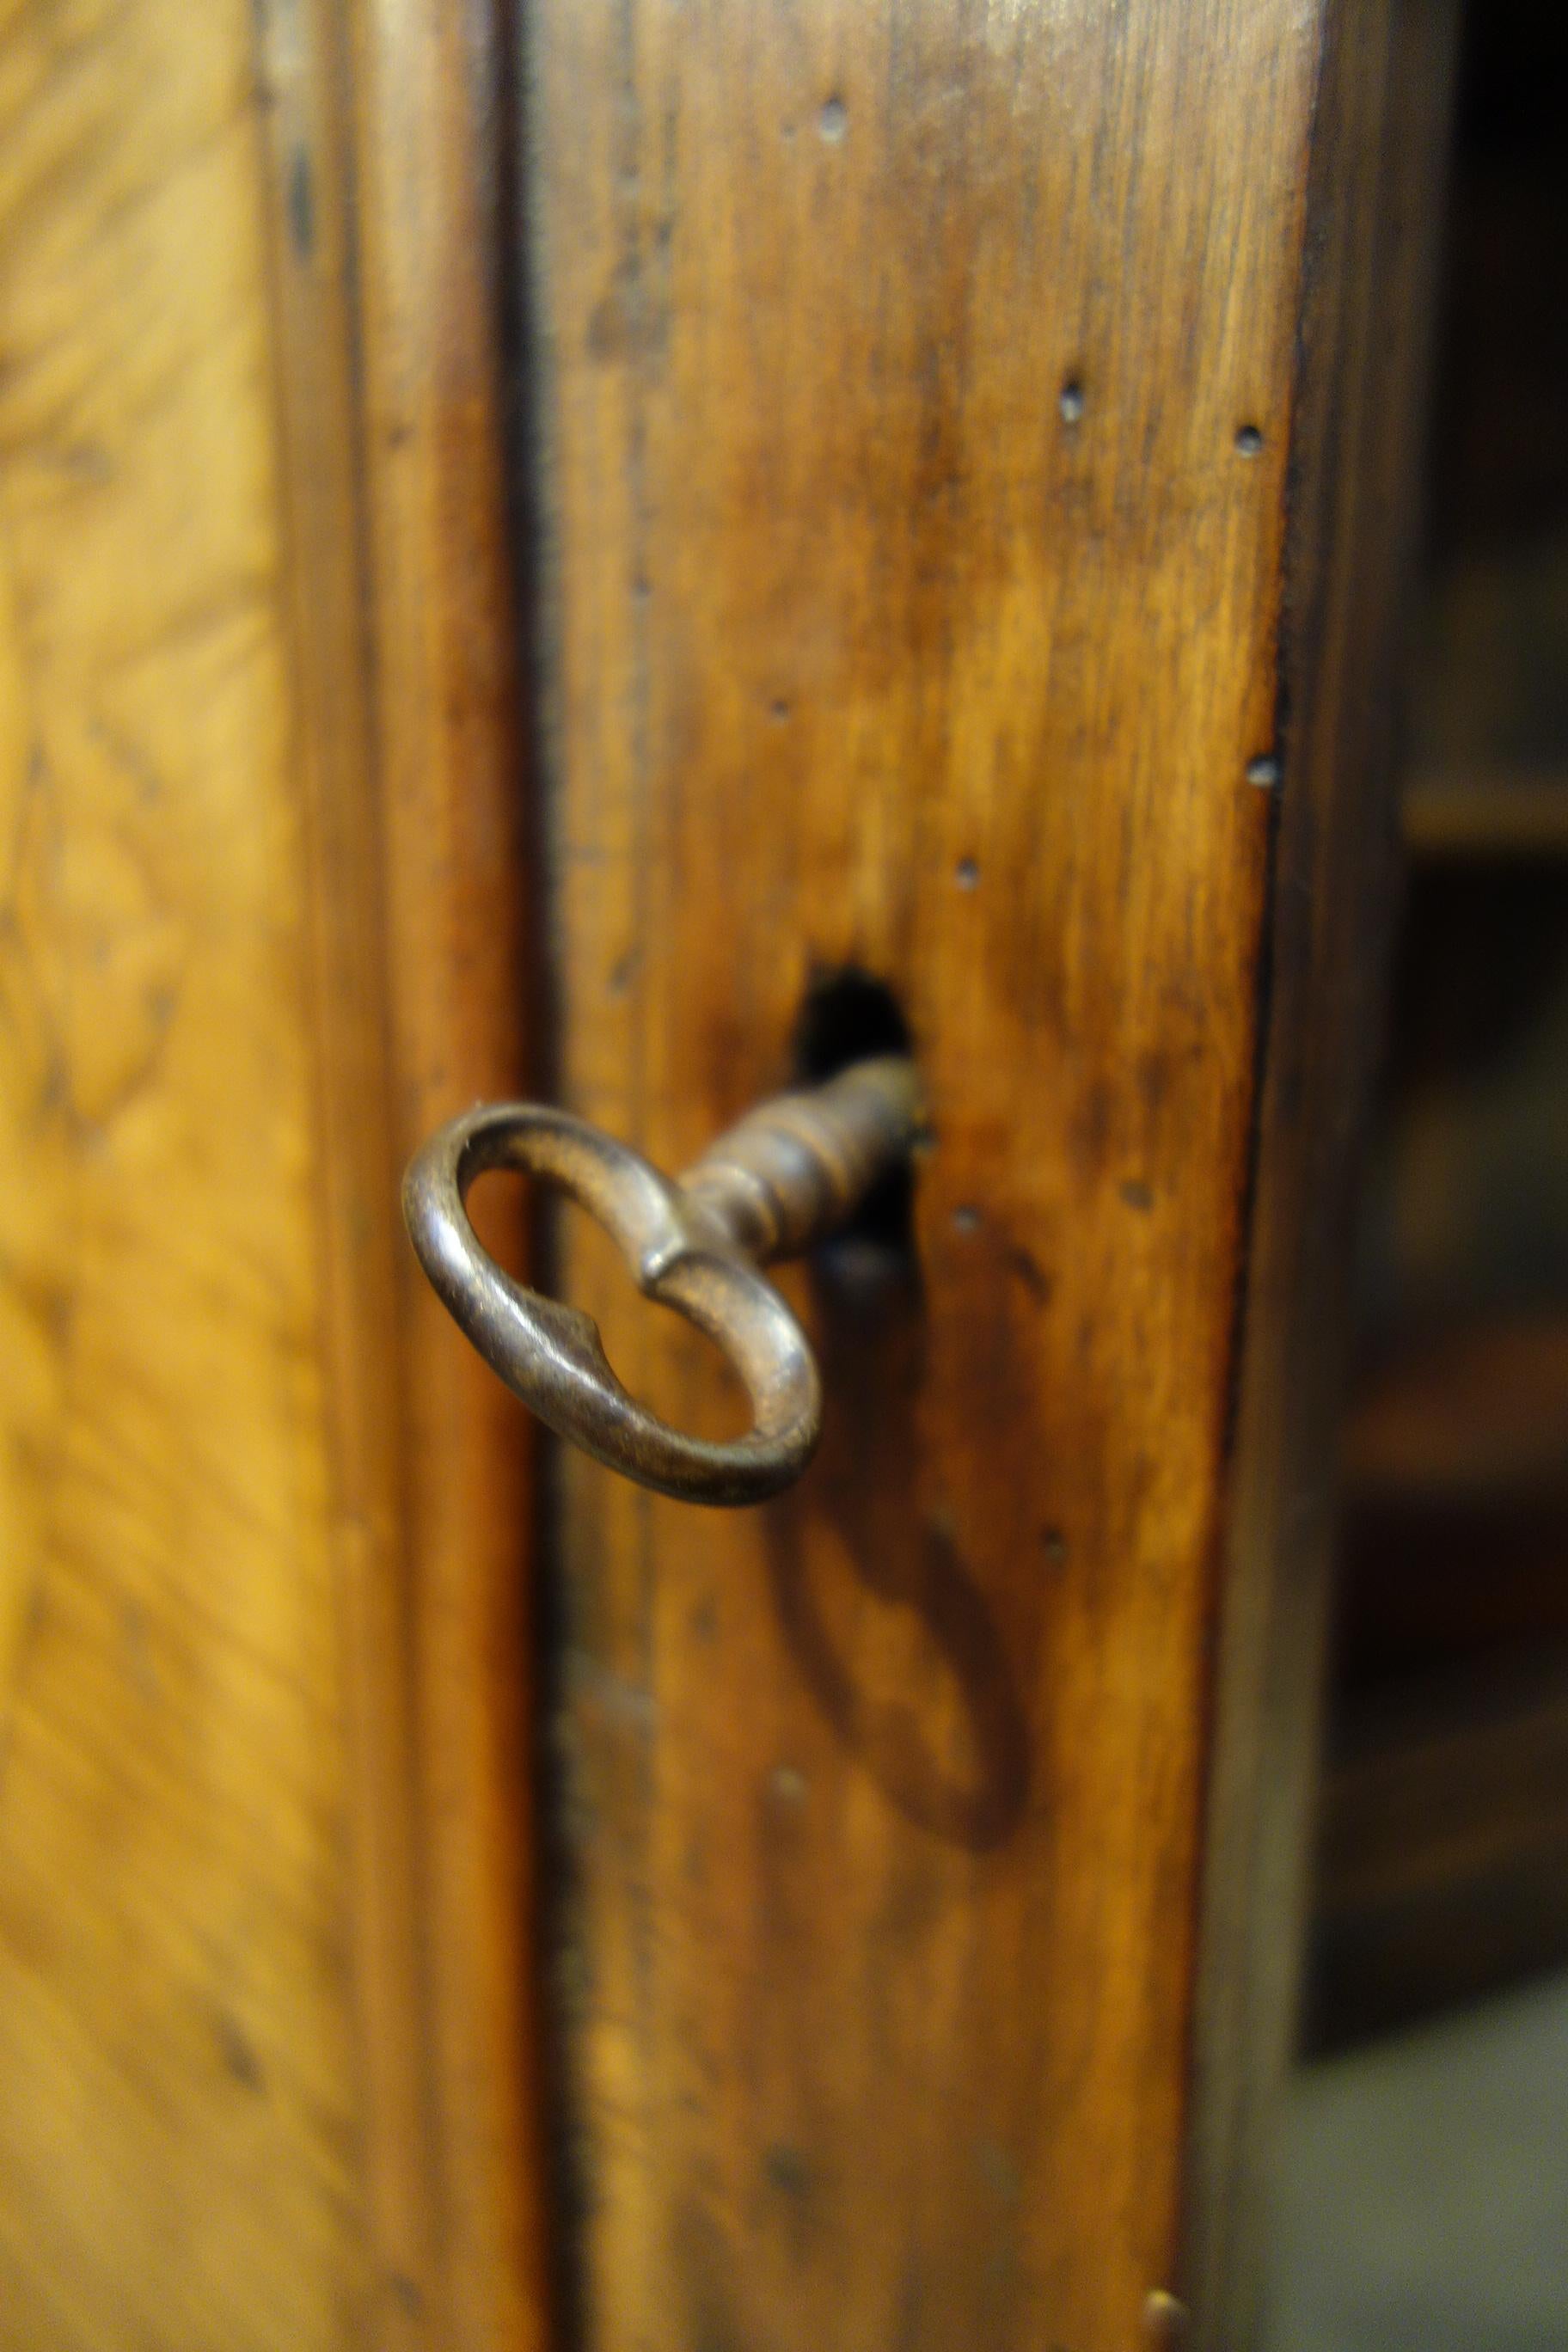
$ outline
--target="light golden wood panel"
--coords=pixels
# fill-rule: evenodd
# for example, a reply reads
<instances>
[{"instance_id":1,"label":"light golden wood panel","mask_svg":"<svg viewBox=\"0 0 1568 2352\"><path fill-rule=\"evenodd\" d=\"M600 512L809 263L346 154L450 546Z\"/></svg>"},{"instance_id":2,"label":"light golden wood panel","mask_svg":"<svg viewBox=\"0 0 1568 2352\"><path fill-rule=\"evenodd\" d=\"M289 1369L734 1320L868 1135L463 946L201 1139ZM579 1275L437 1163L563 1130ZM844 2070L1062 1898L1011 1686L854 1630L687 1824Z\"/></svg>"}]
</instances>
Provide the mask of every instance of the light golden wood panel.
<instances>
[{"instance_id":1,"label":"light golden wood panel","mask_svg":"<svg viewBox=\"0 0 1568 2352\"><path fill-rule=\"evenodd\" d=\"M8 2347L312 2347L359 2342L364 2276L350 1997L342 1682L328 1534L304 866L282 601L269 316L251 21L243 0L7 5L0 27L0 2343Z\"/></svg>"},{"instance_id":2,"label":"light golden wood panel","mask_svg":"<svg viewBox=\"0 0 1568 2352\"><path fill-rule=\"evenodd\" d=\"M418 1281L396 1214L400 1162L432 1122L479 1091L517 1091L521 1034L515 649L500 435L497 37L485 0L234 1L190 15L167 0L9 7L0 26L0 719L5 753L0 1460L0 2345L517 2347L537 2339L544 2309L531 1994L523 1628L528 1456L516 1415Z\"/></svg>"}]
</instances>

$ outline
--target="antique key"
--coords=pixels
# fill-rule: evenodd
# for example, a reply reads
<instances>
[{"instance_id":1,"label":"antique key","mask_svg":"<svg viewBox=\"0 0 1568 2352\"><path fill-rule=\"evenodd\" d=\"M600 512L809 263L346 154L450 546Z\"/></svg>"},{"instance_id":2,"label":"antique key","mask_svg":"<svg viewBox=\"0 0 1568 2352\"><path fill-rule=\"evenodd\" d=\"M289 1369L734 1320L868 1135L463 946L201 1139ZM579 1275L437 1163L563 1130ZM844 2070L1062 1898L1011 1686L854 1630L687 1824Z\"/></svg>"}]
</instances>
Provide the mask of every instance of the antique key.
<instances>
[{"instance_id":1,"label":"antique key","mask_svg":"<svg viewBox=\"0 0 1568 2352\"><path fill-rule=\"evenodd\" d=\"M404 1179L404 1211L413 1243L431 1283L468 1338L498 1373L549 1427L639 1483L687 1500L723 1506L760 1501L792 1482L808 1463L821 1432L822 1402L818 1369L798 1321L761 1268L805 1252L844 1223L875 1183L907 1160L921 1130L921 1094L912 1062L900 1055L854 1064L823 1085L766 1100L723 1134L685 1175L673 1181L631 1148L565 1112L530 1103L481 1106L447 1123L416 1153ZM745 1436L721 1444L679 1433L634 1400L615 1375L592 1318L517 1283L481 1247L466 1211L467 1192L480 1172L505 1166L550 1179L591 1212L617 1242L642 1292L683 1314L720 1346L748 1391L755 1418Z\"/></svg>"}]
</instances>

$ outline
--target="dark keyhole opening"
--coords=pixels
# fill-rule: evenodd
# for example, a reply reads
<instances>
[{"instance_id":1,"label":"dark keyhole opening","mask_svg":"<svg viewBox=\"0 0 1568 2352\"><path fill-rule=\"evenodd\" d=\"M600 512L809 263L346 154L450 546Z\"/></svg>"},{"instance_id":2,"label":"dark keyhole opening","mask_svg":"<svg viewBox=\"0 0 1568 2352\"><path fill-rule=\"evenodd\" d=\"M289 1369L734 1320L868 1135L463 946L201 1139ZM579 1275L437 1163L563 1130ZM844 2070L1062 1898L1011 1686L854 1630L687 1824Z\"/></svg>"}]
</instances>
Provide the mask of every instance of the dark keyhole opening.
<instances>
[{"instance_id":1,"label":"dark keyhole opening","mask_svg":"<svg viewBox=\"0 0 1568 2352\"><path fill-rule=\"evenodd\" d=\"M910 1027L890 987L864 970L852 965L818 972L809 985L795 1025L795 1061L798 1079L805 1084L819 1084L857 1062L913 1050ZM876 1185L827 1247L834 1255L859 1244L913 1262L913 1167L907 1162Z\"/></svg>"}]
</instances>

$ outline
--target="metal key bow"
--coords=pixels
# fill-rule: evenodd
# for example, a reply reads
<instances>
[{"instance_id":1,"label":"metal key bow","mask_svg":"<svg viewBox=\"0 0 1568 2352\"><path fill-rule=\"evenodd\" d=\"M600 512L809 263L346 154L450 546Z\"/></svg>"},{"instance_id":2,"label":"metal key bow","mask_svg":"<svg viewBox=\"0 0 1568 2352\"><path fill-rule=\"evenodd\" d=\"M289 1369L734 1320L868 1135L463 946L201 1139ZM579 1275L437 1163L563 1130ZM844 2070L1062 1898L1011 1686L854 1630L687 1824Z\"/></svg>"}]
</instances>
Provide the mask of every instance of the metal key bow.
<instances>
[{"instance_id":1,"label":"metal key bow","mask_svg":"<svg viewBox=\"0 0 1568 2352\"><path fill-rule=\"evenodd\" d=\"M628 1146L565 1112L530 1103L482 1106L447 1123L414 1157L404 1181L404 1211L415 1247L432 1284L474 1346L549 1427L638 1483L694 1502L731 1505L760 1501L790 1483L808 1463L821 1431L820 1376L805 1334L762 1267L805 1252L844 1223L875 1182L907 1160L921 1129L921 1095L912 1063L901 1055L857 1063L823 1085L765 1101L721 1136L692 1169L673 1181ZM715 1443L677 1431L627 1393L607 1360L597 1327L585 1313L526 1287L500 1268L479 1243L466 1210L467 1192L479 1173L505 1166L549 1179L593 1213L617 1242L642 1292L684 1315L716 1342L740 1376L752 1403L753 1426L738 1440Z\"/></svg>"}]
</instances>

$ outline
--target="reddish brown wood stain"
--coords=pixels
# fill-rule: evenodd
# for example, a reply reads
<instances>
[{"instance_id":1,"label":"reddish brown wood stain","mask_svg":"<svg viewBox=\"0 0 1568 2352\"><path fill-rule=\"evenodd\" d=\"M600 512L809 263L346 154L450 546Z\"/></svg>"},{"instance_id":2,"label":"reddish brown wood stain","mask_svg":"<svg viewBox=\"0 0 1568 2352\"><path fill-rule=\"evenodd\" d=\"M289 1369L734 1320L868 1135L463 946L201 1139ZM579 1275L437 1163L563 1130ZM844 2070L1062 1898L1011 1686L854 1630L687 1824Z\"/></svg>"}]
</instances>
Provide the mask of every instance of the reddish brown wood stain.
<instances>
[{"instance_id":1,"label":"reddish brown wood stain","mask_svg":"<svg viewBox=\"0 0 1568 2352\"><path fill-rule=\"evenodd\" d=\"M1191 5L673 9L542 1L529 29L529 206L548 552L542 601L565 1098L674 1167L778 1078L813 974L852 963L890 982L909 1016L937 1124L917 1192L917 1268L826 1265L811 1297L829 1399L824 1454L795 1496L747 1518L693 1516L566 1462L560 1518L571 2000L565 2073L583 2210L577 2292L595 2347L1127 2348L1176 2273L1196 1961L1196 1885L1260 1022L1260 936L1272 822L1284 512L1314 106L1331 8ZM626 1369L675 1412L710 1410L710 1368L574 1245L565 1272Z\"/></svg>"},{"instance_id":2,"label":"reddish brown wood stain","mask_svg":"<svg viewBox=\"0 0 1568 2352\"><path fill-rule=\"evenodd\" d=\"M1402 621L1409 607L1457 7L1454 0L1394 0L1391 6L1333 8L1325 27L1307 188L1310 261L1303 273L1281 698L1288 714L1264 1010L1266 1027L1236 1428L1230 1451L1195 2028L1184 2278L1195 2315L1193 2352L1225 2352L1256 2342L1272 2150L1299 1961L1321 1653L1331 1538L1345 1285L1357 1144L1370 1093L1393 900L1394 778Z\"/></svg>"},{"instance_id":3,"label":"reddish brown wood stain","mask_svg":"<svg viewBox=\"0 0 1568 2352\"><path fill-rule=\"evenodd\" d=\"M1313 11L1211 5L975 13L927 5L695 13L543 5L533 28L533 213L551 561L544 585L566 1096L672 1166L776 1079L812 969L854 961L898 990L932 1093L938 1141L918 1185L919 1286L817 1297L830 1413L824 1455L794 1498L747 1518L703 1518L566 1465L562 1533L577 1984L568 2071L586 2207L579 2279L594 2346L1127 2348L1174 2263L1212 1588L1255 1051L1255 973L1270 801L1245 773L1272 745L1283 483L1316 25ZM702 1393L705 1365L579 1269L614 1350L673 1408Z\"/></svg>"}]
</instances>

